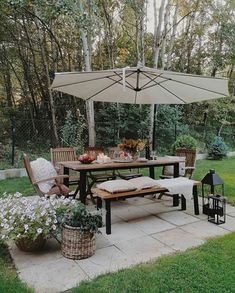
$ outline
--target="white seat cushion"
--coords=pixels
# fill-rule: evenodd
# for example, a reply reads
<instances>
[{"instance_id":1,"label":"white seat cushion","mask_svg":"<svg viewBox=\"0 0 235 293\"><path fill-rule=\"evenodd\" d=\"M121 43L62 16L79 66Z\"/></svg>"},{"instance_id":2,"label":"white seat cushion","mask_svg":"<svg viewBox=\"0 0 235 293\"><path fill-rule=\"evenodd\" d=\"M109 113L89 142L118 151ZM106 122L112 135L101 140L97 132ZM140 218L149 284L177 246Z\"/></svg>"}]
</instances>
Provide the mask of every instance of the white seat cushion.
<instances>
[{"instance_id":1,"label":"white seat cushion","mask_svg":"<svg viewBox=\"0 0 235 293\"><path fill-rule=\"evenodd\" d=\"M117 179L119 180L112 180L101 183L97 185L97 187L103 190L105 190L111 193L115 193L119 192L130 191L135 190L137 188L129 181L121 179Z\"/></svg>"},{"instance_id":2,"label":"white seat cushion","mask_svg":"<svg viewBox=\"0 0 235 293\"><path fill-rule=\"evenodd\" d=\"M180 162L179 165L179 176L184 176L185 174L185 163L186 158L185 157L173 156L166 156L167 158L176 159L183 159L184 161L184 162ZM165 166L164 169L164 175L173 176L174 174L174 167L172 166Z\"/></svg>"},{"instance_id":3,"label":"white seat cushion","mask_svg":"<svg viewBox=\"0 0 235 293\"><path fill-rule=\"evenodd\" d=\"M162 187L158 184L157 184L156 180L153 179L149 177L145 176L141 177L135 178L134 179L130 179L129 182L131 182L136 188L140 190L143 189L155 187Z\"/></svg>"},{"instance_id":4,"label":"white seat cushion","mask_svg":"<svg viewBox=\"0 0 235 293\"><path fill-rule=\"evenodd\" d=\"M39 158L36 160L31 162L30 164L32 169L33 175L36 181L37 181L53 177L58 175L53 165L48 161L43 158ZM47 193L55 184L55 180L52 180L44 182L38 184L39 189L44 193Z\"/></svg>"}]
</instances>

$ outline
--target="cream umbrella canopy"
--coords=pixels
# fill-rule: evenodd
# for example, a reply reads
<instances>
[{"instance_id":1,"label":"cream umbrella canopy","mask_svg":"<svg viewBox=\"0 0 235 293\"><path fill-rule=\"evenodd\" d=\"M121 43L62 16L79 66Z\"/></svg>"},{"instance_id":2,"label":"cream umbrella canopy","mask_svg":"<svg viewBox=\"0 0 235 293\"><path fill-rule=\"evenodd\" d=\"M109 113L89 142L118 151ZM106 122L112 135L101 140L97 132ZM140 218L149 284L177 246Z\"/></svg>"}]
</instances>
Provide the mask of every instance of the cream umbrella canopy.
<instances>
[{"instance_id":1,"label":"cream umbrella canopy","mask_svg":"<svg viewBox=\"0 0 235 293\"><path fill-rule=\"evenodd\" d=\"M136 104L185 104L220 98L228 96L228 80L224 78L218 78L174 72L166 71L144 67L127 68L87 72L72 72L56 73L51 89L65 93L87 100L106 102L112 102Z\"/></svg>"}]
</instances>

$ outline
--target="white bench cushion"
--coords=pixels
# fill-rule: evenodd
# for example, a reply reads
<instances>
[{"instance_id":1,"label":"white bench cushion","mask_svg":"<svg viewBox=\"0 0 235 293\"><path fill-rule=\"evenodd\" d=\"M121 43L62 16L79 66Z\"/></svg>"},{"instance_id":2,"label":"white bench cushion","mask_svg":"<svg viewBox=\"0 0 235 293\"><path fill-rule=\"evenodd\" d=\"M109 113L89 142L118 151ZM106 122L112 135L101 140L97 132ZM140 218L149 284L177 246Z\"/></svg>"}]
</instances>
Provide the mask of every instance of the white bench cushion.
<instances>
[{"instance_id":1,"label":"white bench cushion","mask_svg":"<svg viewBox=\"0 0 235 293\"><path fill-rule=\"evenodd\" d=\"M129 181L121 179L117 179L119 180L112 180L108 181L98 184L97 183L97 187L103 190L105 190L111 193L114 193L127 191L131 191L136 189L136 187Z\"/></svg>"},{"instance_id":2,"label":"white bench cushion","mask_svg":"<svg viewBox=\"0 0 235 293\"><path fill-rule=\"evenodd\" d=\"M157 184L156 180L153 179L149 177L145 176L141 177L135 178L134 179L130 179L129 182L131 182L136 188L140 190L143 189L157 187L162 187L158 184Z\"/></svg>"}]
</instances>

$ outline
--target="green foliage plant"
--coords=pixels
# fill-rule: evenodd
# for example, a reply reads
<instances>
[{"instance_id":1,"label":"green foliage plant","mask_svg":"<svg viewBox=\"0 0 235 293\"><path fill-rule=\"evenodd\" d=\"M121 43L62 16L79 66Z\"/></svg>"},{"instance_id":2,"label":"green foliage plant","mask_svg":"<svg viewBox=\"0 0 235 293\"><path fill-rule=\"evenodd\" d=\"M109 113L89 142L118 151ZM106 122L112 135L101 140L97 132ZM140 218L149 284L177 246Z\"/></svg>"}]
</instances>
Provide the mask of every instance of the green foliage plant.
<instances>
[{"instance_id":1,"label":"green foliage plant","mask_svg":"<svg viewBox=\"0 0 235 293\"><path fill-rule=\"evenodd\" d=\"M182 135L178 137L173 145L173 149L175 149L173 150L183 148L186 149L191 149L195 150L197 147L197 143L196 139L189 135Z\"/></svg>"},{"instance_id":2,"label":"green foliage plant","mask_svg":"<svg viewBox=\"0 0 235 293\"><path fill-rule=\"evenodd\" d=\"M228 148L222 137L219 136L215 136L213 142L209 145L208 150L208 155L214 159L221 159L226 156Z\"/></svg>"},{"instance_id":3,"label":"green foliage plant","mask_svg":"<svg viewBox=\"0 0 235 293\"><path fill-rule=\"evenodd\" d=\"M72 112L73 111L68 110L66 114L65 123L62 127L61 130L61 137L62 141L66 146L75 147L77 148L78 153L82 153L83 148L85 143L86 137L84 136L84 132L86 128L86 123L85 119L83 115L81 115L79 110L77 110L77 117L75 118Z\"/></svg>"},{"instance_id":4,"label":"green foliage plant","mask_svg":"<svg viewBox=\"0 0 235 293\"><path fill-rule=\"evenodd\" d=\"M77 203L66 211L63 218L61 222L62 226L67 225L73 227L79 227L82 233L87 232L95 233L98 232L98 228L102 226L102 217L100 213L93 213L87 210L84 204L80 203Z\"/></svg>"}]
</instances>

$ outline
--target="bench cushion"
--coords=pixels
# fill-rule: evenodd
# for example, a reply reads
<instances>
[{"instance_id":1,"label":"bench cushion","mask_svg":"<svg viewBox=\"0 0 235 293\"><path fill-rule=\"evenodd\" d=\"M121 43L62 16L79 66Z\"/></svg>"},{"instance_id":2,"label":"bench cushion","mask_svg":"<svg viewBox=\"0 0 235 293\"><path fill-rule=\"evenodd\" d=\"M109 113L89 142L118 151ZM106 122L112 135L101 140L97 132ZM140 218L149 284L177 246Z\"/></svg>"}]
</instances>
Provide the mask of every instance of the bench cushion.
<instances>
[{"instance_id":1,"label":"bench cushion","mask_svg":"<svg viewBox=\"0 0 235 293\"><path fill-rule=\"evenodd\" d=\"M153 179L149 177L145 176L141 177L128 180L139 190L148 188L157 187L162 187L158 184L157 184L156 180Z\"/></svg>"},{"instance_id":2,"label":"bench cushion","mask_svg":"<svg viewBox=\"0 0 235 293\"><path fill-rule=\"evenodd\" d=\"M120 179L116 180L112 180L101 183L97 185L98 188L104 190L109 191L107 192L114 193L121 192L135 190L136 188L131 182L126 180Z\"/></svg>"}]
</instances>

